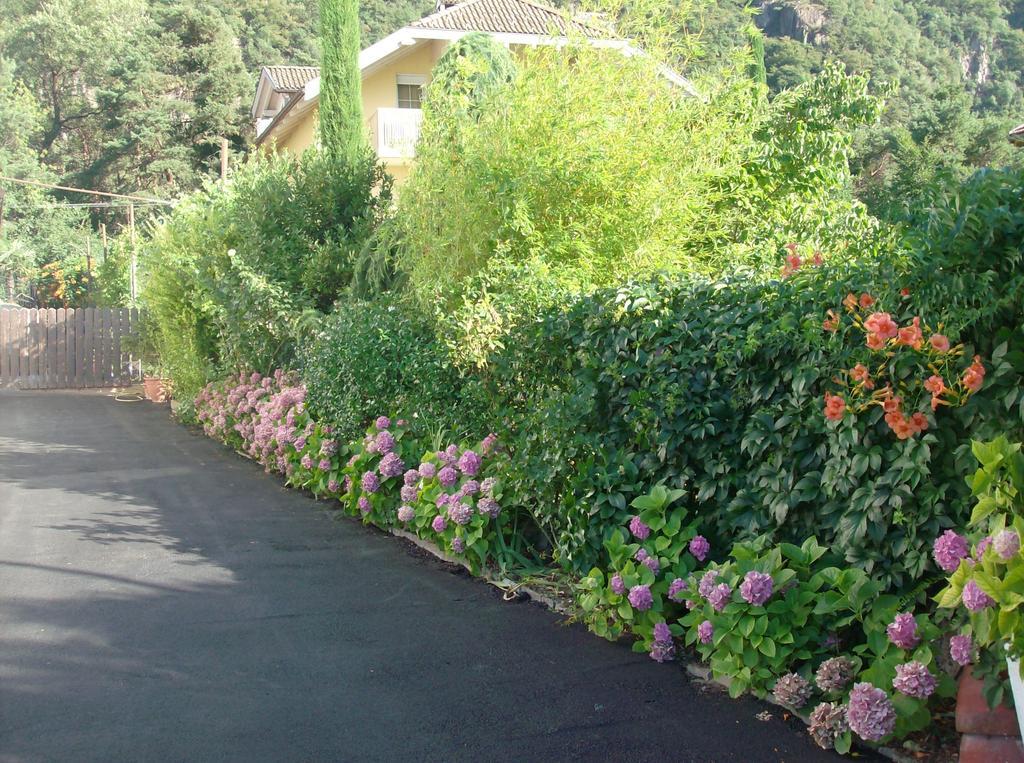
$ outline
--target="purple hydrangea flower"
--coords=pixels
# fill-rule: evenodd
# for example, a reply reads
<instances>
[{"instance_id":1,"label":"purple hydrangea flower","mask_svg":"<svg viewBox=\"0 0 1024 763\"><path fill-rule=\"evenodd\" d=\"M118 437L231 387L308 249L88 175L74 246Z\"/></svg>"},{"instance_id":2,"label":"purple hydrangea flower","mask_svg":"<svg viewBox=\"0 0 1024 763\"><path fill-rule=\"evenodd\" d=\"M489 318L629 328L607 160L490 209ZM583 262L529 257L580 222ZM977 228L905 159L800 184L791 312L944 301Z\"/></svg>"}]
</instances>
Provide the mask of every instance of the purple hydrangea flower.
<instances>
[{"instance_id":1,"label":"purple hydrangea flower","mask_svg":"<svg viewBox=\"0 0 1024 763\"><path fill-rule=\"evenodd\" d=\"M669 599L678 603L681 601L687 587L685 579L677 578L670 583L667 595Z\"/></svg>"},{"instance_id":2,"label":"purple hydrangea flower","mask_svg":"<svg viewBox=\"0 0 1024 763\"><path fill-rule=\"evenodd\" d=\"M385 479L395 477L403 473L406 468L401 458L395 453L388 452L381 460L378 467L380 473Z\"/></svg>"},{"instance_id":3,"label":"purple hydrangea flower","mask_svg":"<svg viewBox=\"0 0 1024 763\"><path fill-rule=\"evenodd\" d=\"M634 558L641 563L648 558L649 554L647 550L641 547L635 552Z\"/></svg>"},{"instance_id":4,"label":"purple hydrangea flower","mask_svg":"<svg viewBox=\"0 0 1024 763\"><path fill-rule=\"evenodd\" d=\"M375 427L379 430L384 430L388 429L391 425L391 420L386 416L379 416L375 421Z\"/></svg>"},{"instance_id":5,"label":"purple hydrangea flower","mask_svg":"<svg viewBox=\"0 0 1024 763\"><path fill-rule=\"evenodd\" d=\"M773 590L773 585L771 576L767 574L752 570L746 573L745 577L740 586L740 592L745 601L753 605L762 605L771 597Z\"/></svg>"},{"instance_id":6,"label":"purple hydrangea flower","mask_svg":"<svg viewBox=\"0 0 1024 763\"><path fill-rule=\"evenodd\" d=\"M893 732L896 719L896 712L889 698L884 691L866 682L855 684L850 694L847 709L847 721L851 730L866 741L877 742Z\"/></svg>"},{"instance_id":7,"label":"purple hydrangea flower","mask_svg":"<svg viewBox=\"0 0 1024 763\"><path fill-rule=\"evenodd\" d=\"M458 479L458 474L454 468L450 466L445 466L438 474L438 478L442 486L447 488L453 486Z\"/></svg>"},{"instance_id":8,"label":"purple hydrangea flower","mask_svg":"<svg viewBox=\"0 0 1024 763\"><path fill-rule=\"evenodd\" d=\"M330 479L327 486L328 491L332 493L337 493L340 489L340 483L335 479Z\"/></svg>"},{"instance_id":9,"label":"purple hydrangea flower","mask_svg":"<svg viewBox=\"0 0 1024 763\"><path fill-rule=\"evenodd\" d=\"M711 642L713 637L714 631L713 625L708 619L698 625L697 632L699 640L703 644L707 644Z\"/></svg>"},{"instance_id":10,"label":"purple hydrangea flower","mask_svg":"<svg viewBox=\"0 0 1024 763\"><path fill-rule=\"evenodd\" d=\"M889 624L886 629L889 640L895 645L902 649L912 649L921 640L917 634L917 623L911 613L901 613L896 615L892 623Z\"/></svg>"},{"instance_id":11,"label":"purple hydrangea flower","mask_svg":"<svg viewBox=\"0 0 1024 763\"><path fill-rule=\"evenodd\" d=\"M486 455L490 454L496 445L498 440L497 434L489 433L481 443L481 450L485 456Z\"/></svg>"},{"instance_id":12,"label":"purple hydrangea flower","mask_svg":"<svg viewBox=\"0 0 1024 763\"><path fill-rule=\"evenodd\" d=\"M338 445L337 441L330 439L322 442L320 451L322 455L330 457L336 454L338 450Z\"/></svg>"},{"instance_id":13,"label":"purple hydrangea flower","mask_svg":"<svg viewBox=\"0 0 1024 763\"><path fill-rule=\"evenodd\" d=\"M358 507L362 514L368 514L371 510L371 504L369 500L366 496L361 496L358 500Z\"/></svg>"},{"instance_id":14,"label":"purple hydrangea flower","mask_svg":"<svg viewBox=\"0 0 1024 763\"><path fill-rule=\"evenodd\" d=\"M302 451L306 446L307 442L305 437L300 437L294 441L294 446L297 451Z\"/></svg>"},{"instance_id":15,"label":"purple hydrangea flower","mask_svg":"<svg viewBox=\"0 0 1024 763\"><path fill-rule=\"evenodd\" d=\"M975 612L980 611L995 604L994 600L986 594L974 580L969 580L964 587L962 594L962 599L965 606L968 610Z\"/></svg>"},{"instance_id":16,"label":"purple hydrangea flower","mask_svg":"<svg viewBox=\"0 0 1024 763\"><path fill-rule=\"evenodd\" d=\"M703 574L698 586L698 592L701 597L705 599L709 598L711 593L714 588L719 572L718 570L709 570Z\"/></svg>"},{"instance_id":17,"label":"purple hydrangea flower","mask_svg":"<svg viewBox=\"0 0 1024 763\"><path fill-rule=\"evenodd\" d=\"M478 500L478 510L481 515L486 514L493 518L497 518L500 512L500 505L492 498L486 497Z\"/></svg>"},{"instance_id":18,"label":"purple hydrangea flower","mask_svg":"<svg viewBox=\"0 0 1024 763\"><path fill-rule=\"evenodd\" d=\"M657 575L660 571L660 563L657 557L653 556L649 556L642 561L642 564L650 570L653 574Z\"/></svg>"},{"instance_id":19,"label":"purple hydrangea flower","mask_svg":"<svg viewBox=\"0 0 1024 763\"><path fill-rule=\"evenodd\" d=\"M453 552L460 554L464 552L465 548L464 538L457 536L453 538L451 544Z\"/></svg>"},{"instance_id":20,"label":"purple hydrangea flower","mask_svg":"<svg viewBox=\"0 0 1024 763\"><path fill-rule=\"evenodd\" d=\"M469 496L477 494L480 490L480 483L471 479L464 483L461 489L464 495Z\"/></svg>"},{"instance_id":21,"label":"purple hydrangea flower","mask_svg":"<svg viewBox=\"0 0 1024 763\"><path fill-rule=\"evenodd\" d=\"M416 501L418 497L418 489L416 485L404 485L400 491L400 497L402 501L409 503Z\"/></svg>"},{"instance_id":22,"label":"purple hydrangea flower","mask_svg":"<svg viewBox=\"0 0 1024 763\"><path fill-rule=\"evenodd\" d=\"M618 595L624 595L626 592L626 588L623 580L620 574L616 574L611 578L610 587L613 592Z\"/></svg>"},{"instance_id":23,"label":"purple hydrangea flower","mask_svg":"<svg viewBox=\"0 0 1024 763\"><path fill-rule=\"evenodd\" d=\"M629 523L629 528L632 534L638 539L642 541L647 539L650 534L650 529L640 518L638 515L632 517Z\"/></svg>"},{"instance_id":24,"label":"purple hydrangea flower","mask_svg":"<svg viewBox=\"0 0 1024 763\"><path fill-rule=\"evenodd\" d=\"M307 470L311 470L313 467L313 462L312 458L310 454L305 454L302 458L300 462L302 467Z\"/></svg>"},{"instance_id":25,"label":"purple hydrangea flower","mask_svg":"<svg viewBox=\"0 0 1024 763\"><path fill-rule=\"evenodd\" d=\"M457 503L451 502L447 513L454 523L461 526L467 525L472 516L473 512L472 508L468 505L464 503Z\"/></svg>"},{"instance_id":26,"label":"purple hydrangea flower","mask_svg":"<svg viewBox=\"0 0 1024 763\"><path fill-rule=\"evenodd\" d=\"M670 628L665 622L655 623L653 634L653 641L650 653L651 658L659 662L665 662L673 659L675 652L675 648Z\"/></svg>"},{"instance_id":27,"label":"purple hydrangea flower","mask_svg":"<svg viewBox=\"0 0 1024 763\"><path fill-rule=\"evenodd\" d=\"M815 679L816 684L822 691L833 692L841 691L854 678L854 664L846 657L838 656L826 660L821 664L816 672Z\"/></svg>"},{"instance_id":28,"label":"purple hydrangea flower","mask_svg":"<svg viewBox=\"0 0 1024 763\"><path fill-rule=\"evenodd\" d=\"M446 493L441 493L435 501L435 505L439 508L446 505L451 501L453 497Z\"/></svg>"},{"instance_id":29,"label":"purple hydrangea flower","mask_svg":"<svg viewBox=\"0 0 1024 763\"><path fill-rule=\"evenodd\" d=\"M703 562L710 550L710 544L705 537L701 535L696 535L690 542L688 547L691 554L699 561Z\"/></svg>"},{"instance_id":30,"label":"purple hydrangea flower","mask_svg":"<svg viewBox=\"0 0 1024 763\"><path fill-rule=\"evenodd\" d=\"M656 642L652 642L651 649L649 654L652 659L660 663L671 661L675 655L675 645L670 642Z\"/></svg>"},{"instance_id":31,"label":"purple hydrangea flower","mask_svg":"<svg viewBox=\"0 0 1024 763\"><path fill-rule=\"evenodd\" d=\"M653 604L653 598L649 586L645 585L636 585L629 590L628 597L629 602L637 611L645 611L651 608Z\"/></svg>"},{"instance_id":32,"label":"purple hydrangea flower","mask_svg":"<svg viewBox=\"0 0 1024 763\"><path fill-rule=\"evenodd\" d=\"M344 484L345 492L351 492L353 485L353 481L351 476L347 475L345 477Z\"/></svg>"},{"instance_id":33,"label":"purple hydrangea flower","mask_svg":"<svg viewBox=\"0 0 1024 763\"><path fill-rule=\"evenodd\" d=\"M415 511L411 506L403 505L398 508L397 516L398 520L404 523L412 521L415 516Z\"/></svg>"},{"instance_id":34,"label":"purple hydrangea flower","mask_svg":"<svg viewBox=\"0 0 1024 763\"><path fill-rule=\"evenodd\" d=\"M420 464L419 469L419 475L425 479L431 479L437 474L436 466L431 462L425 462Z\"/></svg>"},{"instance_id":35,"label":"purple hydrangea flower","mask_svg":"<svg viewBox=\"0 0 1024 763\"><path fill-rule=\"evenodd\" d=\"M369 471L363 473L361 480L361 486L364 491L368 493L375 493L379 488L379 481L376 473Z\"/></svg>"},{"instance_id":36,"label":"purple hydrangea flower","mask_svg":"<svg viewBox=\"0 0 1024 763\"><path fill-rule=\"evenodd\" d=\"M893 688L905 695L921 699L926 699L936 690L937 681L924 664L918 661L910 661L896 666L896 676L893 681Z\"/></svg>"},{"instance_id":37,"label":"purple hydrangea flower","mask_svg":"<svg viewBox=\"0 0 1024 763\"><path fill-rule=\"evenodd\" d=\"M441 533L445 531L447 524L445 517L442 515L438 515L433 519L432 524L432 529L437 533Z\"/></svg>"},{"instance_id":38,"label":"purple hydrangea flower","mask_svg":"<svg viewBox=\"0 0 1024 763\"><path fill-rule=\"evenodd\" d=\"M992 543L993 539L988 535L976 544L974 552L974 560L981 561L985 551Z\"/></svg>"},{"instance_id":39,"label":"purple hydrangea flower","mask_svg":"<svg viewBox=\"0 0 1024 763\"><path fill-rule=\"evenodd\" d=\"M488 477L482 481L480 486L482 493L488 496L493 496L494 490L496 486L496 480L492 477Z\"/></svg>"},{"instance_id":40,"label":"purple hydrangea flower","mask_svg":"<svg viewBox=\"0 0 1024 763\"><path fill-rule=\"evenodd\" d=\"M415 486L420 477L420 472L416 469L408 469L403 476L403 484L406 486Z\"/></svg>"},{"instance_id":41,"label":"purple hydrangea flower","mask_svg":"<svg viewBox=\"0 0 1024 763\"><path fill-rule=\"evenodd\" d=\"M788 673L778 679L773 690L773 695L776 701L785 706L795 709L801 709L811 697L812 687L810 683L797 673Z\"/></svg>"},{"instance_id":42,"label":"purple hydrangea flower","mask_svg":"<svg viewBox=\"0 0 1024 763\"><path fill-rule=\"evenodd\" d=\"M967 635L955 635L950 638L949 652L952 660L962 666L970 665L973 661L974 645L971 636Z\"/></svg>"},{"instance_id":43,"label":"purple hydrangea flower","mask_svg":"<svg viewBox=\"0 0 1024 763\"><path fill-rule=\"evenodd\" d=\"M389 431L384 430L384 431L379 432L374 441L375 451L384 454L390 453L394 448L396 443L394 438Z\"/></svg>"},{"instance_id":44,"label":"purple hydrangea flower","mask_svg":"<svg viewBox=\"0 0 1024 763\"><path fill-rule=\"evenodd\" d=\"M849 730L846 717L846 708L838 703L822 702L812 712L810 716L809 733L817 744L823 749L833 749L837 737Z\"/></svg>"},{"instance_id":45,"label":"purple hydrangea flower","mask_svg":"<svg viewBox=\"0 0 1024 763\"><path fill-rule=\"evenodd\" d=\"M731 600L732 590L728 584L722 583L713 587L708 597L708 600L716 611L722 611Z\"/></svg>"},{"instance_id":46,"label":"purple hydrangea flower","mask_svg":"<svg viewBox=\"0 0 1024 763\"><path fill-rule=\"evenodd\" d=\"M467 450L462 454L457 463L459 469L468 476L473 477L478 473L482 463L482 459L478 454L471 450Z\"/></svg>"},{"instance_id":47,"label":"purple hydrangea flower","mask_svg":"<svg viewBox=\"0 0 1024 763\"><path fill-rule=\"evenodd\" d=\"M935 539L933 546L933 556L938 565L946 572L953 572L958 568L960 561L969 556L969 548L967 540L952 530L946 530L942 535Z\"/></svg>"},{"instance_id":48,"label":"purple hydrangea flower","mask_svg":"<svg viewBox=\"0 0 1024 763\"><path fill-rule=\"evenodd\" d=\"M331 461L327 459L321 459L318 464L318 469L321 471L329 471L331 468Z\"/></svg>"},{"instance_id":49,"label":"purple hydrangea flower","mask_svg":"<svg viewBox=\"0 0 1024 763\"><path fill-rule=\"evenodd\" d=\"M663 622L655 624L653 631L653 637L655 641L671 643L672 641L672 636L671 631L667 623Z\"/></svg>"},{"instance_id":50,"label":"purple hydrangea flower","mask_svg":"<svg viewBox=\"0 0 1024 763\"><path fill-rule=\"evenodd\" d=\"M1020 552L1020 537L1016 531L1007 529L1002 531L993 539L992 544L995 551L1004 561L1008 561Z\"/></svg>"}]
</instances>

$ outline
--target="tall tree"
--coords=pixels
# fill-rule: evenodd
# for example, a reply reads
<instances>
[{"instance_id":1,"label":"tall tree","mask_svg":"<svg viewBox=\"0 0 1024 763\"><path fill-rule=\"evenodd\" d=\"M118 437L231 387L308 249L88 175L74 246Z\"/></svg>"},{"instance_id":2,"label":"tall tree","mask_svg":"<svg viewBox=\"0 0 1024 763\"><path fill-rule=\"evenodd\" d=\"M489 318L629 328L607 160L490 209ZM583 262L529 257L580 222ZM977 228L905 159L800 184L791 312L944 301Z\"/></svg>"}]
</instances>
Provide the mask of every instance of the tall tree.
<instances>
[{"instance_id":1,"label":"tall tree","mask_svg":"<svg viewBox=\"0 0 1024 763\"><path fill-rule=\"evenodd\" d=\"M322 143L325 150L336 157L354 159L365 155L368 149L362 110L361 75L358 60L360 48L359 0L322 0L320 11L321 43L322 51L320 105L320 126Z\"/></svg>"}]
</instances>

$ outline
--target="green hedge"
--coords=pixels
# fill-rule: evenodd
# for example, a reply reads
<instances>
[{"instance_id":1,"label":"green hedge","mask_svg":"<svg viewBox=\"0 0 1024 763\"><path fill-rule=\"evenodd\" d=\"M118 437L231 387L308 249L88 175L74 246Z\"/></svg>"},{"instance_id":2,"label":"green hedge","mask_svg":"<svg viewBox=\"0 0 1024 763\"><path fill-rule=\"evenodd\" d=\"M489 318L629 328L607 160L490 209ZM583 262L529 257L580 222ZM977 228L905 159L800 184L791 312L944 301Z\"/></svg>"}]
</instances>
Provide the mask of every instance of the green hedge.
<instances>
[{"instance_id":1,"label":"green hedge","mask_svg":"<svg viewBox=\"0 0 1024 763\"><path fill-rule=\"evenodd\" d=\"M802 271L799 277L764 282L741 274L720 281L663 278L596 293L521 329L494 363L494 393L500 405L513 411L505 437L513 454L509 490L548 532L557 555L582 572L595 562L610 528L621 524L630 500L658 481L685 490L684 507L699 514L721 543L772 532L779 539L798 541L813 534L888 585L909 586L930 568L929 546L942 529L964 521L967 491L960 476L970 469L969 440L990 438L1003 431L1020 432L1024 416L1021 376L1024 371L1020 264L1024 213L1018 201L1024 184L1019 173L992 173L981 176L928 210L923 232L905 258L876 267L828 267ZM830 428L822 417L822 398L834 373L852 365L850 343L821 330L825 310L839 305L847 292L876 294L902 324L919 313L929 322L946 321L946 331L983 356L989 371L983 391L961 410L938 412L938 425L921 437L899 442L883 423L880 407L857 422Z\"/></svg>"},{"instance_id":2,"label":"green hedge","mask_svg":"<svg viewBox=\"0 0 1024 763\"><path fill-rule=\"evenodd\" d=\"M414 421L415 428L421 433L446 432L476 432L486 429L480 385L463 376L449 365L447 351L435 334L431 320L400 302L382 298L375 301L341 301L331 315L324 318L315 336L301 348L300 360L303 380L308 388L308 405L315 418L332 423L343 437L352 438L364 430L372 418L382 412L400 412Z\"/></svg>"}]
</instances>

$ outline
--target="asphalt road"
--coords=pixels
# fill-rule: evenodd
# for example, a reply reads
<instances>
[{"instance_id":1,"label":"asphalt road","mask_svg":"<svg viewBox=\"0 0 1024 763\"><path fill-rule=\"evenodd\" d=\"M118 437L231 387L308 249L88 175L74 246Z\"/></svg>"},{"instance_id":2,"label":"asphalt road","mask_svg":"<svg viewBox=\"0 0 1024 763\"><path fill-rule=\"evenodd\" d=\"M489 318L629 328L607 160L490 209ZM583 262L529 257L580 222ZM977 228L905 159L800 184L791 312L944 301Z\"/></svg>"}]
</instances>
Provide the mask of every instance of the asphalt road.
<instances>
[{"instance_id":1,"label":"asphalt road","mask_svg":"<svg viewBox=\"0 0 1024 763\"><path fill-rule=\"evenodd\" d=\"M92 394L0 392L0 760L6 761L493 761L807 761L839 759L816 748L802 730L783 721L779 709L747 699L736 701L689 680L678 665L663 665L599 638L532 603L504 603L494 589L413 552L401 541L333 515L220 445L171 422L165 408Z\"/></svg>"}]
</instances>

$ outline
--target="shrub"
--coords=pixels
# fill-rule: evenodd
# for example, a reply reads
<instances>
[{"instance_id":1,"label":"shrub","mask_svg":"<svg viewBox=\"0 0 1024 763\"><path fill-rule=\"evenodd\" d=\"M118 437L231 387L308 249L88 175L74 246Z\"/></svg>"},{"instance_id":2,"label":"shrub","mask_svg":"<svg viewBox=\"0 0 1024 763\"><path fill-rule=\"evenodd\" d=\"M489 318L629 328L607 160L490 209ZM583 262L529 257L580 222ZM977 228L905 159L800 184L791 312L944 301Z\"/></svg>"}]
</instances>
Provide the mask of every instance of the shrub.
<instances>
[{"instance_id":1,"label":"shrub","mask_svg":"<svg viewBox=\"0 0 1024 763\"><path fill-rule=\"evenodd\" d=\"M352 280L356 254L381 219L390 202L390 186L381 168L368 158L346 161L308 151L301 159L284 155L255 158L238 172L228 186L213 185L183 201L152 231L141 252L142 303L155 325L156 344L178 392L187 400L214 374L237 366L267 371L292 363L297 337L307 330L311 311L327 309Z\"/></svg>"},{"instance_id":2,"label":"shrub","mask_svg":"<svg viewBox=\"0 0 1024 763\"><path fill-rule=\"evenodd\" d=\"M475 402L472 382L464 378L449 365L446 349L436 337L430 320L403 302L381 298L376 301L341 301L303 348L300 359L303 379L309 390L309 407L316 417L337 427L339 434L347 438L353 437L367 426L369 413L376 411L395 411L412 420L420 433L436 429L475 433L480 429L482 407Z\"/></svg>"},{"instance_id":3,"label":"shrub","mask_svg":"<svg viewBox=\"0 0 1024 763\"><path fill-rule=\"evenodd\" d=\"M847 158L851 129L876 117L881 103L868 93L868 81L831 67L814 81L767 103L745 78L716 84L706 100L668 82L656 59L582 45L565 49L543 46L527 53L511 86L494 92L476 123L441 112L428 115L414 171L399 200L402 241L396 259L424 310L437 310L444 333L458 346L469 345L468 357L455 356L461 365L480 364L487 351L501 345L512 326L535 316L538 296L541 308L561 302L566 294L581 293L666 269L715 275L743 264L758 268L773 262L774 249L791 239L830 243L832 255L845 257L875 250L885 236L851 195ZM523 281L530 282L529 294L519 303ZM451 133L459 135L457 150L452 148Z\"/></svg>"}]
</instances>

